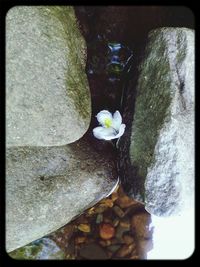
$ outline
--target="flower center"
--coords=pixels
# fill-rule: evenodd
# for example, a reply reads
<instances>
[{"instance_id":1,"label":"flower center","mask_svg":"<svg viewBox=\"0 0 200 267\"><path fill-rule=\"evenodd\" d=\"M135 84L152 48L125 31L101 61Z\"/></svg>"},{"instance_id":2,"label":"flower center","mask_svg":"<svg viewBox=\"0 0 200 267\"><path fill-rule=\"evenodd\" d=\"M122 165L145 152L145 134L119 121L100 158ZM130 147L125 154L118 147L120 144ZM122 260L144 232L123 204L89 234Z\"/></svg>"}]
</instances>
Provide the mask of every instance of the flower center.
<instances>
[{"instance_id":1,"label":"flower center","mask_svg":"<svg viewBox=\"0 0 200 267\"><path fill-rule=\"evenodd\" d=\"M111 126L112 122L113 121L109 118L107 118L104 120L104 124L106 128L109 128Z\"/></svg>"}]
</instances>

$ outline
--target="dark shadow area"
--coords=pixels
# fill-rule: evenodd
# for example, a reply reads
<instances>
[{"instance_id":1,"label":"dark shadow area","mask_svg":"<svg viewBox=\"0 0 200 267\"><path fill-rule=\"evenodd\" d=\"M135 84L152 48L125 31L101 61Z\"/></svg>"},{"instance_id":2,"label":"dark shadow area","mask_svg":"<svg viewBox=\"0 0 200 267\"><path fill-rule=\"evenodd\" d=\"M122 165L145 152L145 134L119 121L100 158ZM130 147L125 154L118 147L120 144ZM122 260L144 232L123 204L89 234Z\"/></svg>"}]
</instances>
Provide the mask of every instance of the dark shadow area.
<instances>
[{"instance_id":1,"label":"dark shadow area","mask_svg":"<svg viewBox=\"0 0 200 267\"><path fill-rule=\"evenodd\" d=\"M76 6L75 12L79 22L82 33L85 38L87 45L87 63L86 70L90 86L92 101L92 118L90 127L87 133L88 141L91 141L97 150L103 150L106 148L115 154L118 159L116 164L121 182L125 191L129 194L137 194L136 189L144 187L144 181L136 175L137 171L131 165L128 151L130 144L130 139L136 92L136 87L139 73L138 67L143 59L145 46L146 46L148 34L150 30L161 27L184 27L194 29L195 24L193 12L185 6L88 6ZM119 143L119 151L112 146L109 146L103 141L95 139L92 134L92 130L97 124L95 116L102 109L107 109L112 112L118 110L122 113L123 121L126 125L126 130ZM117 143L114 140L113 144Z\"/></svg>"}]
</instances>

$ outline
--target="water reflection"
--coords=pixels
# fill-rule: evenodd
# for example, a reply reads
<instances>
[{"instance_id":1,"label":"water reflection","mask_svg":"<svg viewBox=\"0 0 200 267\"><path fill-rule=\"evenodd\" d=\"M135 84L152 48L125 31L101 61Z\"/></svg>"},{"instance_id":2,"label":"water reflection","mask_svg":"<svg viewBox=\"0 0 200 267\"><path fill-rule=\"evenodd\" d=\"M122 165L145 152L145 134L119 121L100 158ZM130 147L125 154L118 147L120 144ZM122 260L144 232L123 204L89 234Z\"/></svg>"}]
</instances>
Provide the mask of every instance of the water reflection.
<instances>
[{"instance_id":1,"label":"water reflection","mask_svg":"<svg viewBox=\"0 0 200 267\"><path fill-rule=\"evenodd\" d=\"M147 259L185 259L191 256L194 250L194 211L195 210L191 209L184 212L179 216L172 216L167 218L151 215L152 224L150 225L154 227L153 238L153 249L147 253Z\"/></svg>"}]
</instances>

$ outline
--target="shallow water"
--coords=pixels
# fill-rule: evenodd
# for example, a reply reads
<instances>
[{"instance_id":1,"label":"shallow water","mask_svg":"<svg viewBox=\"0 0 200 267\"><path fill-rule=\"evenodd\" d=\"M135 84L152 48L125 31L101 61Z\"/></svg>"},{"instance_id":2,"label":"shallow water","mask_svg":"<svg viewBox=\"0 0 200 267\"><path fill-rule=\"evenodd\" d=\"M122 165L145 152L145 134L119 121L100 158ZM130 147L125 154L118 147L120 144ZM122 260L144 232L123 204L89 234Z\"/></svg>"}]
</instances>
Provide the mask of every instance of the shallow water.
<instances>
[{"instance_id":1,"label":"shallow water","mask_svg":"<svg viewBox=\"0 0 200 267\"><path fill-rule=\"evenodd\" d=\"M146 44L148 32L152 29L162 27L184 27L194 29L194 17L191 10L183 6L133 6L129 7L123 6L110 6L106 7L76 7L76 14L80 22L83 34L87 42L88 50L87 73L92 95L93 110L94 114L103 109L108 109L112 111L117 109L121 111L123 115L123 121L126 125L126 137L121 142L121 152L115 151L117 158L118 158L116 167L124 190L128 193L130 192L130 187L137 187L137 183L142 182L136 179L134 182L127 180L126 174L121 172L119 157L125 162L129 161L128 154L131 119L133 117L134 107L132 112L126 109L127 100L133 104L135 100L135 87L137 82L138 72L137 68L143 58L144 50ZM156 258L181 259L189 257L192 253L194 248L194 211L187 211L189 212L185 215L165 219L152 216L152 224L155 230L154 237L154 249L148 255L149 259ZM182 223L188 221L190 230L188 236L184 230L186 226ZM170 237L172 238L167 238L165 233L171 232Z\"/></svg>"},{"instance_id":2,"label":"shallow water","mask_svg":"<svg viewBox=\"0 0 200 267\"><path fill-rule=\"evenodd\" d=\"M87 133L90 141L99 149L107 145L102 141L94 141L91 133L93 128L97 126L97 122L95 116L100 110L107 109L112 112L118 110L122 113L123 121L126 125L126 130L124 136L120 142L121 149L119 151L111 146L107 146L117 159L116 166L124 190L129 194L132 188L137 188L141 181L136 178L134 182L127 179L128 175L120 171L123 158L124 164L128 166L128 152L132 120L134 111L135 91L138 75L138 67L143 58L147 37L150 30L161 27L181 27L194 28L194 17L191 10L183 6L102 6L98 7L92 6L76 6L75 12L79 22L82 33L85 38L87 45L87 62L86 71L90 87L92 100L92 118L90 127ZM132 105L132 110L128 109Z\"/></svg>"}]
</instances>

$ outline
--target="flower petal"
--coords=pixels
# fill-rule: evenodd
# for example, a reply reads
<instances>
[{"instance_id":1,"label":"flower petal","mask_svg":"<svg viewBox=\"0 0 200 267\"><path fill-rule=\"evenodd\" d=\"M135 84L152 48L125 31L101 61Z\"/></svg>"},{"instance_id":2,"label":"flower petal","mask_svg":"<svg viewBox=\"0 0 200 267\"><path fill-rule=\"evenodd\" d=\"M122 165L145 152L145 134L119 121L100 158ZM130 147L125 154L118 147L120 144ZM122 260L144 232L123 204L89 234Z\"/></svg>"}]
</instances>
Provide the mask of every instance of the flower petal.
<instances>
[{"instance_id":1,"label":"flower petal","mask_svg":"<svg viewBox=\"0 0 200 267\"><path fill-rule=\"evenodd\" d=\"M113 120L112 125L115 129L119 131L121 123L122 123L122 119L121 115L119 111L116 111L113 116Z\"/></svg>"},{"instance_id":2,"label":"flower petal","mask_svg":"<svg viewBox=\"0 0 200 267\"><path fill-rule=\"evenodd\" d=\"M93 135L98 139L110 140L114 138L111 138L115 136L115 130L112 128L105 128L100 126L93 129Z\"/></svg>"},{"instance_id":3,"label":"flower petal","mask_svg":"<svg viewBox=\"0 0 200 267\"><path fill-rule=\"evenodd\" d=\"M126 125L125 124L121 124L119 131L119 132L120 133L116 134L115 130L112 134L110 130L110 134L108 130L112 129L111 128L107 129L107 128L100 127L106 130L105 133L105 135L102 135L101 133L101 138L98 139L110 140L115 139L121 137L124 133ZM106 132L107 130L107 134Z\"/></svg>"},{"instance_id":4,"label":"flower petal","mask_svg":"<svg viewBox=\"0 0 200 267\"><path fill-rule=\"evenodd\" d=\"M120 137L124 134L126 125L125 124L121 124L120 127L119 132L115 137L115 138L119 138Z\"/></svg>"},{"instance_id":5,"label":"flower petal","mask_svg":"<svg viewBox=\"0 0 200 267\"><path fill-rule=\"evenodd\" d=\"M110 119L112 122L112 115L109 111L105 110L103 110L99 112L96 116L99 123L103 126L105 125L105 119Z\"/></svg>"}]
</instances>

